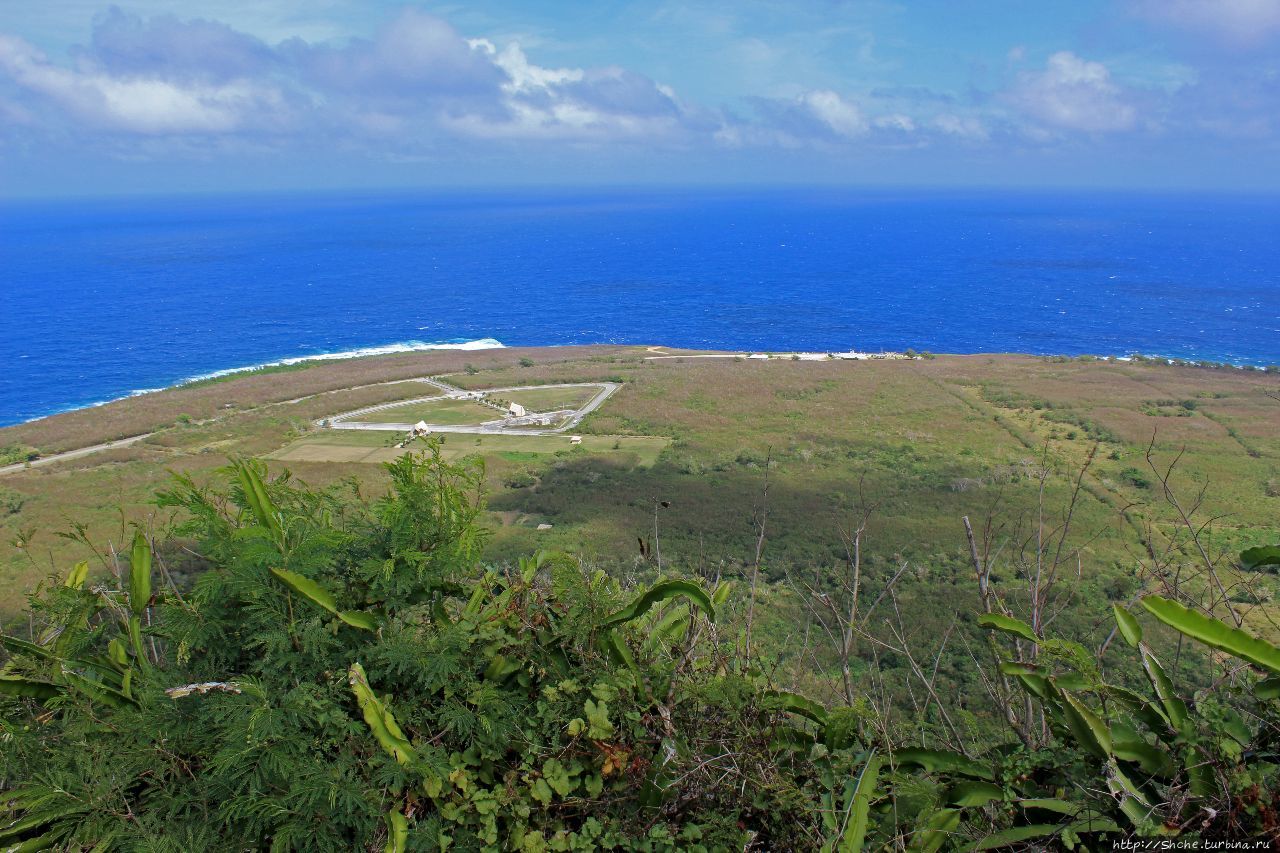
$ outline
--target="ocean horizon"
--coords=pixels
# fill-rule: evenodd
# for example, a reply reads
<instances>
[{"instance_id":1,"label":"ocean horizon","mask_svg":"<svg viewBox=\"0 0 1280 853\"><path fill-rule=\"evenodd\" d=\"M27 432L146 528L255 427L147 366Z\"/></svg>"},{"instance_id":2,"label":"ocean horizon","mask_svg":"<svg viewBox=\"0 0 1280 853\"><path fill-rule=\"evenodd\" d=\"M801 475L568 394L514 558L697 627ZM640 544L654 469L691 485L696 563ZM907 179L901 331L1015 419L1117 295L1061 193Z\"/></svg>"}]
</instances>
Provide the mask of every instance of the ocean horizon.
<instances>
[{"instance_id":1,"label":"ocean horizon","mask_svg":"<svg viewBox=\"0 0 1280 853\"><path fill-rule=\"evenodd\" d=\"M437 348L586 344L649 344L725 350L1016 352L1045 355L1154 356L1261 366L1280 362L1280 204L1273 197L1181 194L702 189L698 190L272 194L0 202L0 261L6 282L0 332L0 427L258 365Z\"/></svg>"}]
</instances>

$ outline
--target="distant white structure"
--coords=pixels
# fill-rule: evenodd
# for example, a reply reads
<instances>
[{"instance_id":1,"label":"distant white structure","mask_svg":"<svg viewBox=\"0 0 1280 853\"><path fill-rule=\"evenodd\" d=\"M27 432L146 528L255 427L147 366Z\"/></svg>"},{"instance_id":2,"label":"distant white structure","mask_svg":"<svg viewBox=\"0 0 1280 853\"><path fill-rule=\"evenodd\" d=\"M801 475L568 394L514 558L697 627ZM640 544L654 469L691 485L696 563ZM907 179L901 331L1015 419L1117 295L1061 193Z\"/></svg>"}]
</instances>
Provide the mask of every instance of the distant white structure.
<instances>
[{"instance_id":1,"label":"distant white structure","mask_svg":"<svg viewBox=\"0 0 1280 853\"><path fill-rule=\"evenodd\" d=\"M416 424L415 424L411 430L411 434L413 437L424 436L430 434L430 426L424 421L420 421Z\"/></svg>"},{"instance_id":2,"label":"distant white structure","mask_svg":"<svg viewBox=\"0 0 1280 853\"><path fill-rule=\"evenodd\" d=\"M575 435L570 437L570 445L579 445L582 441L582 437L579 435Z\"/></svg>"},{"instance_id":3,"label":"distant white structure","mask_svg":"<svg viewBox=\"0 0 1280 853\"><path fill-rule=\"evenodd\" d=\"M524 406L514 402L509 404L508 411L511 416L516 417L526 417L527 412Z\"/></svg>"},{"instance_id":4,"label":"distant white structure","mask_svg":"<svg viewBox=\"0 0 1280 853\"><path fill-rule=\"evenodd\" d=\"M746 356L749 360L768 360L769 356L766 354L757 353Z\"/></svg>"},{"instance_id":5,"label":"distant white structure","mask_svg":"<svg viewBox=\"0 0 1280 853\"><path fill-rule=\"evenodd\" d=\"M805 361L825 361L829 359L828 353L796 353L798 360Z\"/></svg>"},{"instance_id":6,"label":"distant white structure","mask_svg":"<svg viewBox=\"0 0 1280 853\"><path fill-rule=\"evenodd\" d=\"M871 358L871 354L855 351L831 353L831 357L844 360L866 360Z\"/></svg>"}]
</instances>

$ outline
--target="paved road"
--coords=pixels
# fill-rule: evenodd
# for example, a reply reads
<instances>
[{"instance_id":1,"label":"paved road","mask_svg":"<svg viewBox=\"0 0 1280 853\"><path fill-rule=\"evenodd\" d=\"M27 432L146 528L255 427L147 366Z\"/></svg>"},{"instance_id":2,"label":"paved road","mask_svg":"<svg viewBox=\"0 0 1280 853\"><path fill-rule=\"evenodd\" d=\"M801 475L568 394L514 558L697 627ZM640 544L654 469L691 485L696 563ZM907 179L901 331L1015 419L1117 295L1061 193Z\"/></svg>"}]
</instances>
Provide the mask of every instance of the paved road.
<instances>
[{"instance_id":1,"label":"paved road","mask_svg":"<svg viewBox=\"0 0 1280 853\"><path fill-rule=\"evenodd\" d=\"M440 432L485 433L516 435L544 435L564 432L578 424L582 418L596 409L620 387L615 382L575 383L557 387L601 387L603 391L585 406L577 411L567 423L556 429L529 430L503 429L496 420L493 426L466 427L432 426L433 430ZM434 377L420 377L409 379L397 379L323 392L255 407L259 409L293 404L340 391L356 390L362 388L416 381L431 385L441 390L442 394L410 401L402 400L345 413L329 420L352 417L370 412L404 405L408 402L418 402L461 397L474 393L451 385ZM133 445L157 434L153 431L146 433L41 457L33 461L0 466L0 476L82 457L102 451ZM334 422L334 428L408 431L413 425L401 424L359 424ZM492 391L506 391L539 389L553 386L540 385L497 389Z\"/></svg>"},{"instance_id":2,"label":"paved road","mask_svg":"<svg viewBox=\"0 0 1280 853\"><path fill-rule=\"evenodd\" d=\"M19 463L0 467L0 475L25 470L29 467L33 468L81 457L104 450L128 446L154 435L154 431L110 442L99 444L38 458L30 462Z\"/></svg>"},{"instance_id":3,"label":"paved road","mask_svg":"<svg viewBox=\"0 0 1280 853\"><path fill-rule=\"evenodd\" d=\"M495 420L472 426L430 425L433 432L538 436L563 433L575 427L589 414L597 409L622 386L612 382L570 383L554 385L536 385L491 389L486 389L483 393L490 394L514 391L569 387L594 387L602 389L587 404L575 411L565 423L556 428L524 429L505 426L507 419ZM320 420L317 424L328 421L331 429L407 432L413 428L413 424L388 422L353 422L348 419L379 411L397 408L408 404L463 397L476 393L454 387L438 380L428 380L448 393L414 400L404 400L367 407Z\"/></svg>"}]
</instances>

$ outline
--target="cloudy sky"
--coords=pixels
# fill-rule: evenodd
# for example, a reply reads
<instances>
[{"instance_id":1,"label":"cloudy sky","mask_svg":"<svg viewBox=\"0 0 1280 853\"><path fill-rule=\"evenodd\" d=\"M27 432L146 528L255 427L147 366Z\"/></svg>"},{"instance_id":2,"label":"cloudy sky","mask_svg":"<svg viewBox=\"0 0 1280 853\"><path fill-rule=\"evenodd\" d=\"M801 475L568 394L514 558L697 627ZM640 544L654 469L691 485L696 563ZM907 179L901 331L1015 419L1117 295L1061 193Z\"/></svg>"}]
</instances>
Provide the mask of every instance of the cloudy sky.
<instances>
[{"instance_id":1,"label":"cloudy sky","mask_svg":"<svg viewBox=\"0 0 1280 853\"><path fill-rule=\"evenodd\" d=\"M563 2L479 0L451 5L417 5L365 0L145 0L113 6L90 0L0 0L0 197L221 189L636 184L816 184L1280 190L1280 0L789 0L687 0Z\"/></svg>"}]
</instances>

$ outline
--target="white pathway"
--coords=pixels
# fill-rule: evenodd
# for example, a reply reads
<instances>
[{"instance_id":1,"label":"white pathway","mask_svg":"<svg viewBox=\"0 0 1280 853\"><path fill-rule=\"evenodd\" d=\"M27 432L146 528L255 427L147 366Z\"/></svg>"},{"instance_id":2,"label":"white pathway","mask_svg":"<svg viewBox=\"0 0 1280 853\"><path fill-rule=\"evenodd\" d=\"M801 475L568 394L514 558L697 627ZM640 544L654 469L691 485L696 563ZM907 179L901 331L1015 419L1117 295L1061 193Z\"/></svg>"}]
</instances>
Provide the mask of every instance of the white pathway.
<instances>
[{"instance_id":1,"label":"white pathway","mask_svg":"<svg viewBox=\"0 0 1280 853\"><path fill-rule=\"evenodd\" d=\"M525 435L533 436L563 433L577 426L585 416L599 408L621 385L611 382L575 383L521 386L470 391L455 387L436 378L422 379L445 392L437 395L370 406L315 421L318 426L327 423L333 429L408 432L415 426L411 423L354 421L350 419L408 405L451 399L474 399L484 405L483 395L499 394L507 392L556 388L599 388L598 393L578 410L559 410L541 415L559 415L570 413L569 418L558 427L534 428L521 428L522 424L530 423L537 414L520 418L496 419L471 426L428 424L433 432L482 434Z\"/></svg>"}]
</instances>

